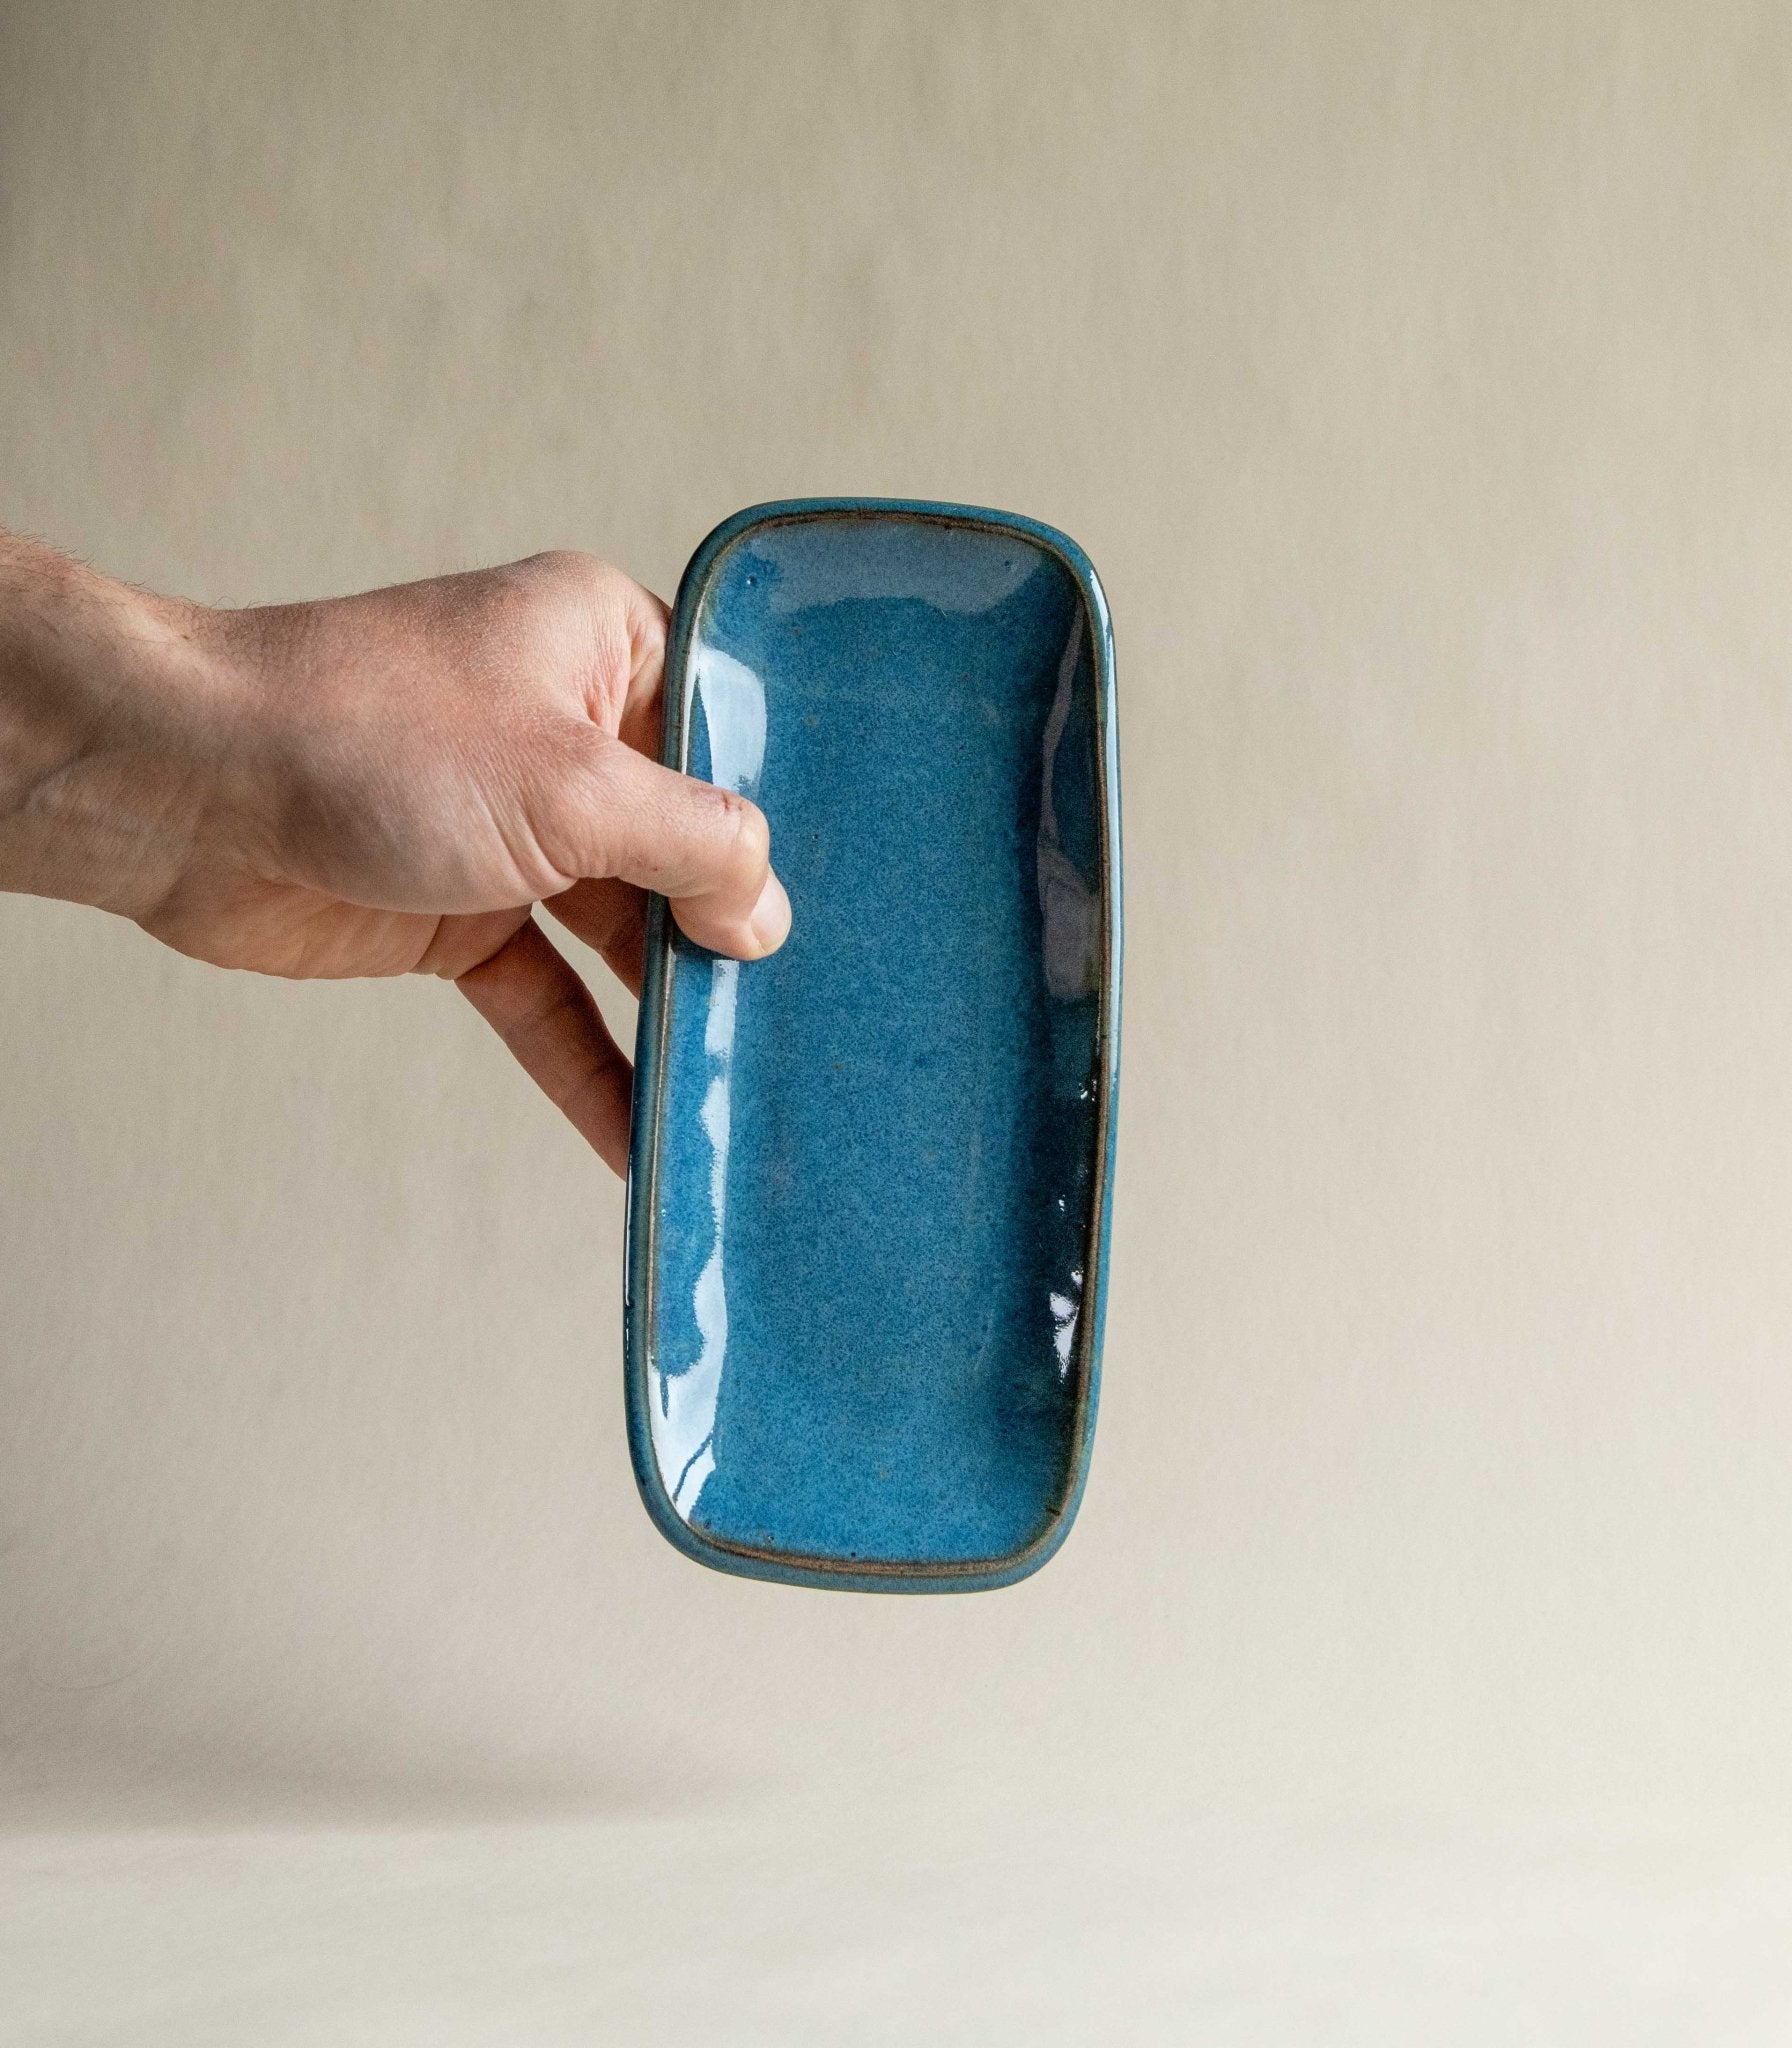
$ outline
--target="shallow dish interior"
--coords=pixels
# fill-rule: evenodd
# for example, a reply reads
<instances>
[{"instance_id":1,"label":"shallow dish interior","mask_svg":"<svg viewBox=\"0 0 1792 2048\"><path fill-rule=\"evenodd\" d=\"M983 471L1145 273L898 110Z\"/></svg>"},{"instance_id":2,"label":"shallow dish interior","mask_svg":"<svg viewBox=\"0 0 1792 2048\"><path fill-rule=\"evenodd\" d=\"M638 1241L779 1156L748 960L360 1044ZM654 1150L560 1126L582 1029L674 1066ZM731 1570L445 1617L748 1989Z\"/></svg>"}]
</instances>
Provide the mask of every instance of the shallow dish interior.
<instances>
[{"instance_id":1,"label":"shallow dish interior","mask_svg":"<svg viewBox=\"0 0 1792 2048\"><path fill-rule=\"evenodd\" d=\"M752 795L766 810L796 921L780 954L743 968L673 937L657 1024L644 1354L636 1364L654 1490L701 1547L801 1570L934 1577L1000 1565L1046 1543L1072 1498L1092 1409L1093 1345L1085 1325L1099 1207L1106 914L1096 623L1075 567L1022 528L898 512L790 516L748 527L720 549L680 604L691 611L682 671L684 760L692 772Z\"/></svg>"}]
</instances>

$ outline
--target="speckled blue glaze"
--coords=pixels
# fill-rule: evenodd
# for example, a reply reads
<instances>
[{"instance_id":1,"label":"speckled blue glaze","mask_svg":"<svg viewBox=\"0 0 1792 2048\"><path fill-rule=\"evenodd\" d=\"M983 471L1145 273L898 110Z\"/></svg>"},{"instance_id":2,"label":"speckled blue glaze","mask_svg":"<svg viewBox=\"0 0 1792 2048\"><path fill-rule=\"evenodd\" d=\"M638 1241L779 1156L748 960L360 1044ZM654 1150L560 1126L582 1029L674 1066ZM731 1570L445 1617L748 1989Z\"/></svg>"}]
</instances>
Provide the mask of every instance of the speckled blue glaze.
<instances>
[{"instance_id":1,"label":"speckled blue glaze","mask_svg":"<svg viewBox=\"0 0 1792 2048\"><path fill-rule=\"evenodd\" d=\"M802 1584L884 1591L971 1590L1011 1583L1044 1563L1066 1534L1083 1485L1095 1420L1112 1166L1119 1003L1119 826L1110 623L1093 567L1064 535L1014 515L927 503L823 500L754 507L718 527L692 559L675 607L667 671L666 760L752 797L766 810L795 925L779 955L744 966L695 948L655 903L638 1037L626 1315L628 1432L648 1512L675 1546L716 1569Z\"/></svg>"}]
</instances>

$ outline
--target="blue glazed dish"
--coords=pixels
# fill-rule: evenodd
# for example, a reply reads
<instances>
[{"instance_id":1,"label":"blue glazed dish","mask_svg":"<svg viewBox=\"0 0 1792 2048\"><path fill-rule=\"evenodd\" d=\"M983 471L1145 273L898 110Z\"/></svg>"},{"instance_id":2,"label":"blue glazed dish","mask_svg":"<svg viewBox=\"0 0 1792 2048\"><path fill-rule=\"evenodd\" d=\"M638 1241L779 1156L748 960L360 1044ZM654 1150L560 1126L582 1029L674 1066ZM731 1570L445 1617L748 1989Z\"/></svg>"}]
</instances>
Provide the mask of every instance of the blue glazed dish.
<instances>
[{"instance_id":1,"label":"blue glazed dish","mask_svg":"<svg viewBox=\"0 0 1792 2048\"><path fill-rule=\"evenodd\" d=\"M637 1039L626 1292L626 1386L631 1457L647 1511L676 1548L723 1572L858 1591L971 1591L1009 1584L1038 1568L1063 1541L1082 1493L1096 1416L1112 1177L1120 987L1120 839L1111 628L1093 566L1064 534L1009 513L905 501L806 500L749 508L712 532L685 571L666 661L665 761L759 802L795 912L790 940L769 960L743 965L695 947L654 902Z\"/></svg>"}]
</instances>

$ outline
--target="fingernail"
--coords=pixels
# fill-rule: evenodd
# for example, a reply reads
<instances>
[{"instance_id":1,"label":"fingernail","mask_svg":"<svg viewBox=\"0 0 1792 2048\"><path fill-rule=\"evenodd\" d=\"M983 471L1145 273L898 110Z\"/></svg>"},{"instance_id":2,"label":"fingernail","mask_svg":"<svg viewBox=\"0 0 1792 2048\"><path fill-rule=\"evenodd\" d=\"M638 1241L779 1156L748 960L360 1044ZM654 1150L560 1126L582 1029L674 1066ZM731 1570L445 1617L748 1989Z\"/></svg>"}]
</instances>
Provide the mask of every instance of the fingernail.
<instances>
[{"instance_id":1,"label":"fingernail","mask_svg":"<svg viewBox=\"0 0 1792 2048\"><path fill-rule=\"evenodd\" d=\"M770 873L767 878L749 919L749 927L763 955L773 952L784 942L791 925L791 907L787 893L775 873Z\"/></svg>"}]
</instances>

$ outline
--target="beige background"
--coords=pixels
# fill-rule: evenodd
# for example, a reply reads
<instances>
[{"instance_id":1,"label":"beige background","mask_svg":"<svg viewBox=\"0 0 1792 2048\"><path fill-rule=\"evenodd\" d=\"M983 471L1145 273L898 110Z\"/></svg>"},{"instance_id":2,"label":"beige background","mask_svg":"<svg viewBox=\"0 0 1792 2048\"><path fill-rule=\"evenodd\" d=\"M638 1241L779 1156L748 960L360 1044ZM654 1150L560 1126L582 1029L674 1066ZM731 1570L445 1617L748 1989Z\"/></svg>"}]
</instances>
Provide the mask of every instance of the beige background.
<instances>
[{"instance_id":1,"label":"beige background","mask_svg":"<svg viewBox=\"0 0 1792 2048\"><path fill-rule=\"evenodd\" d=\"M1783 2040L1792 2015L1792 1254L1792 17L1774 4L879 6L12 5L0 9L0 516L149 584L223 602L314 595L574 544L666 590L716 519L767 496L854 491L988 501L1062 524L1101 567L1119 632L1129 891L1128 1011L1106 1395L1082 1523L1043 1577L1000 1596L896 1603L727 1582L678 1560L636 1505L620 1426L620 1192L441 987L265 985L187 964L92 912L0 901L0 1730L12 1820L9 2040L237 2042L917 2041Z\"/></svg>"}]
</instances>

